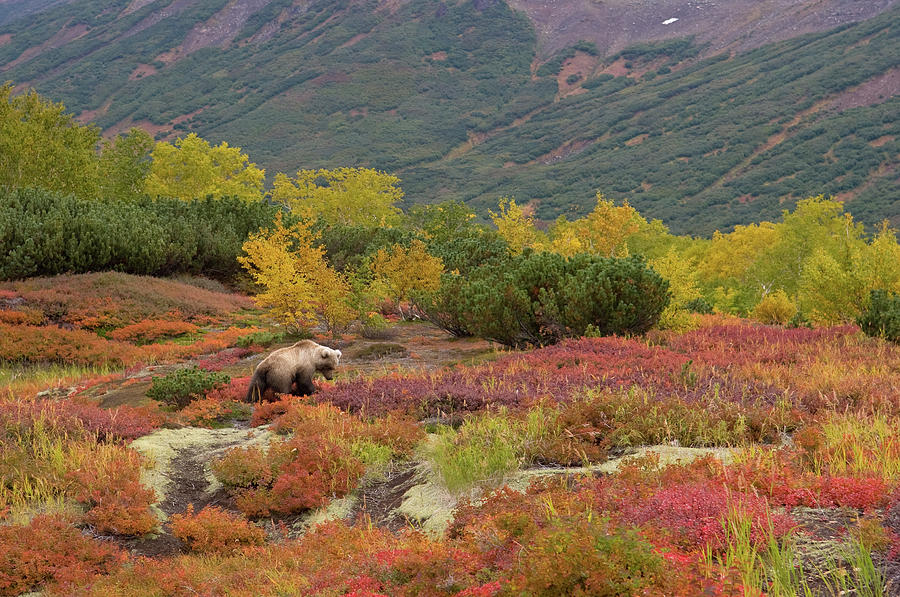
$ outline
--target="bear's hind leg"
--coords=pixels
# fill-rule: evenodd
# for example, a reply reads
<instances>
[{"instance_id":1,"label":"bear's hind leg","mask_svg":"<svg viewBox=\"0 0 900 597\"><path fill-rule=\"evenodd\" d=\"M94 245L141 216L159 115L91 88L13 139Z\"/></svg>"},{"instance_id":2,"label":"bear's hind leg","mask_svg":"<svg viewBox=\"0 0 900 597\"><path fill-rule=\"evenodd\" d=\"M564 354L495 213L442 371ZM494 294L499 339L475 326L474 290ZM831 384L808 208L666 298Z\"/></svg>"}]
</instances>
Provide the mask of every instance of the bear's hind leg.
<instances>
[{"instance_id":1,"label":"bear's hind leg","mask_svg":"<svg viewBox=\"0 0 900 597\"><path fill-rule=\"evenodd\" d=\"M268 381L269 385L276 393L283 394L292 394L292 377L281 375L273 375L269 374Z\"/></svg>"},{"instance_id":2,"label":"bear's hind leg","mask_svg":"<svg viewBox=\"0 0 900 597\"><path fill-rule=\"evenodd\" d=\"M296 384L296 389L294 392L294 396L308 396L315 393L315 387L310 376L300 374L295 377L294 381Z\"/></svg>"}]
</instances>

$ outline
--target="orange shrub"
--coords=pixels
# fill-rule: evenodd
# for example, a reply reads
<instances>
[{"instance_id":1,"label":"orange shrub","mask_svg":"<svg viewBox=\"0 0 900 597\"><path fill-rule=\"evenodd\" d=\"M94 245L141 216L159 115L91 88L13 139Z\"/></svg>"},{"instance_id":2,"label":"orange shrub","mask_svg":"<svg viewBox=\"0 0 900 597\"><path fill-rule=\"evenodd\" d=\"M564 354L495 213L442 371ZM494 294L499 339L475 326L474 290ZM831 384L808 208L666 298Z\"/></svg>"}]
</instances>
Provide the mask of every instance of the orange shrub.
<instances>
[{"instance_id":1,"label":"orange shrub","mask_svg":"<svg viewBox=\"0 0 900 597\"><path fill-rule=\"evenodd\" d=\"M145 320L114 330L108 334L110 338L116 340L143 343L150 342L159 338L168 337L197 333L200 328L191 323L183 321L153 320Z\"/></svg>"},{"instance_id":2,"label":"orange shrub","mask_svg":"<svg viewBox=\"0 0 900 597\"><path fill-rule=\"evenodd\" d=\"M278 401L270 402L263 402L259 403L255 406L251 420L251 426L256 427L270 423L285 414L296 399L295 397L288 395Z\"/></svg>"},{"instance_id":3,"label":"orange shrub","mask_svg":"<svg viewBox=\"0 0 900 597\"><path fill-rule=\"evenodd\" d=\"M42 515L34 518L28 526L0 525L0 595L17 595L44 588L55 588L61 592L63 587L81 586L96 575L110 572L119 566L127 557L114 543L94 541L59 517Z\"/></svg>"},{"instance_id":4,"label":"orange shrub","mask_svg":"<svg viewBox=\"0 0 900 597\"><path fill-rule=\"evenodd\" d=\"M263 530L253 525L243 517L212 506L205 507L195 516L192 503L184 514L172 516L172 525L173 535L188 545L191 551L203 553L228 553L236 551L245 546L260 545L265 542L265 534Z\"/></svg>"},{"instance_id":5,"label":"orange shrub","mask_svg":"<svg viewBox=\"0 0 900 597\"><path fill-rule=\"evenodd\" d=\"M123 365L135 362L139 354L139 349L128 344L110 341L84 330L67 330L52 326L16 326L0 323L0 360L35 362L61 362L88 365L103 364L114 365Z\"/></svg>"},{"instance_id":6,"label":"orange shrub","mask_svg":"<svg viewBox=\"0 0 900 597\"><path fill-rule=\"evenodd\" d=\"M208 427L228 417L233 411L231 404L208 398L200 398L192 401L178 413L185 424L195 426L204 427Z\"/></svg>"},{"instance_id":7,"label":"orange shrub","mask_svg":"<svg viewBox=\"0 0 900 597\"><path fill-rule=\"evenodd\" d=\"M26 308L19 310L0 310L0 323L4 323L14 325L40 325L44 319L43 313L39 310Z\"/></svg>"},{"instance_id":8,"label":"orange shrub","mask_svg":"<svg viewBox=\"0 0 900 597\"><path fill-rule=\"evenodd\" d=\"M258 331L260 329L251 327L243 328L231 327L220 332L214 332L208 333L194 343L186 345L171 343L152 344L140 347L142 358L147 361L157 362L161 361L182 359L204 354L214 353L235 345L239 337Z\"/></svg>"},{"instance_id":9,"label":"orange shrub","mask_svg":"<svg viewBox=\"0 0 900 597\"><path fill-rule=\"evenodd\" d=\"M342 445L348 445L357 440L367 440L374 443L390 447L393 455L397 457L409 456L417 444L425 435L421 425L411 418L391 413L371 421L363 421L358 414L347 413L327 403L314 405L301 400L284 399L269 406L259 406L257 410L263 409L260 415L254 414L255 420L260 421L274 417L276 412L284 410L284 414L274 420L271 429L277 433L292 433L297 436L308 437L321 435Z\"/></svg>"},{"instance_id":10,"label":"orange shrub","mask_svg":"<svg viewBox=\"0 0 900 597\"><path fill-rule=\"evenodd\" d=\"M70 472L68 476L73 483L70 491L73 498L89 508L85 515L85 521L94 526L101 532L123 535L139 535L147 533L157 526L157 521L149 508L156 500L156 493L140 484L141 459L138 453L126 447L109 444L99 444L92 449L87 448L79 455L83 466Z\"/></svg>"},{"instance_id":11,"label":"orange shrub","mask_svg":"<svg viewBox=\"0 0 900 597\"><path fill-rule=\"evenodd\" d=\"M179 419L189 426L212 427L230 419L245 419L249 411L249 404L228 400L222 400L209 396L194 400L177 413Z\"/></svg>"},{"instance_id":12,"label":"orange shrub","mask_svg":"<svg viewBox=\"0 0 900 597\"><path fill-rule=\"evenodd\" d=\"M222 458L212 463L212 470L219 480L234 491L237 507L247 516L267 516L274 512L291 513L325 505L331 497L343 497L352 489L363 472L362 464L341 447L319 436L311 437L298 436L290 440L272 443L266 452L254 447L232 449Z\"/></svg>"}]
</instances>

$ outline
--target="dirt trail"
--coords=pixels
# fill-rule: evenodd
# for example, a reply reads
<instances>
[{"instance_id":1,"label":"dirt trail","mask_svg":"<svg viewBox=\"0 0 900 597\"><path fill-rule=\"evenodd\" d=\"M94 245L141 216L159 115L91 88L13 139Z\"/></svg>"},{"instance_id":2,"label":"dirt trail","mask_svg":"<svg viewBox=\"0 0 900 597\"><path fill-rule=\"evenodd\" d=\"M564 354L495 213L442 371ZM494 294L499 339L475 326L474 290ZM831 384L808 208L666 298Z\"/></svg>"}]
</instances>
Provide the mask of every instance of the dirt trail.
<instances>
[{"instance_id":1,"label":"dirt trail","mask_svg":"<svg viewBox=\"0 0 900 597\"><path fill-rule=\"evenodd\" d=\"M212 429L188 427L179 429L161 429L133 441L130 445L145 457L148 466L142 472L141 480L144 485L153 489L157 495L156 512L161 521L161 532L154 536L133 540L125 544L135 553L142 555L161 555L178 551L180 547L169 531L167 522L171 515L184 512L190 503L198 511L208 505L232 506L230 499L221 484L215 479L210 470L210 463L221 456L227 449L238 446L263 445L274 435L264 429L249 430L236 428Z\"/></svg>"}]
</instances>

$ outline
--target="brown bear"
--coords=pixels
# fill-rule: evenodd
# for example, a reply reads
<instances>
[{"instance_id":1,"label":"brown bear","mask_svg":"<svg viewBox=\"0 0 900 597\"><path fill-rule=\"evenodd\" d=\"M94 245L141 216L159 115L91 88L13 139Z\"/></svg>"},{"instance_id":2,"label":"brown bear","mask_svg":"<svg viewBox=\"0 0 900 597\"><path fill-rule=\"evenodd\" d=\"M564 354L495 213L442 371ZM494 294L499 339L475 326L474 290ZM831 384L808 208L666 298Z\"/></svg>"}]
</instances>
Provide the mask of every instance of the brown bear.
<instances>
[{"instance_id":1,"label":"brown bear","mask_svg":"<svg viewBox=\"0 0 900 597\"><path fill-rule=\"evenodd\" d=\"M313 375L317 372L321 373L326 379L331 380L341 357L341 351L320 345L310 340L302 340L289 347L275 350L258 364L251 379L246 400L261 399L268 388L278 393L305 396L316 392L312 381Z\"/></svg>"}]
</instances>

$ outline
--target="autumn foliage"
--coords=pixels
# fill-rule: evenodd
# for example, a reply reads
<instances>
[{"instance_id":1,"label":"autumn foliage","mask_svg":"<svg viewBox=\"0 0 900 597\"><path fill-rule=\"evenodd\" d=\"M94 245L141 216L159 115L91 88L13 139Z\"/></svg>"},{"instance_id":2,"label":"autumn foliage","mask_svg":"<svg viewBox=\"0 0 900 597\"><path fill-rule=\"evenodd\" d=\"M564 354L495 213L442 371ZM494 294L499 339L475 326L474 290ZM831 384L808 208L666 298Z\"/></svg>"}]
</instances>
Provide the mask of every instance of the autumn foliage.
<instances>
[{"instance_id":1,"label":"autumn foliage","mask_svg":"<svg viewBox=\"0 0 900 597\"><path fill-rule=\"evenodd\" d=\"M18 595L41 588L54 590L63 593L88 582L97 575L110 573L125 561L127 555L113 543L97 541L72 526L69 521L58 517L43 515L35 517L27 526L11 525L0 525L0 595Z\"/></svg>"},{"instance_id":2,"label":"autumn foliage","mask_svg":"<svg viewBox=\"0 0 900 597\"><path fill-rule=\"evenodd\" d=\"M261 545L265 540L265 534L263 530L249 523L246 519L214 506L205 507L198 513L194 513L193 505L189 505L186 513L173 515L171 524L174 536L184 542L191 551L199 553L229 553L237 551L246 546Z\"/></svg>"}]
</instances>

